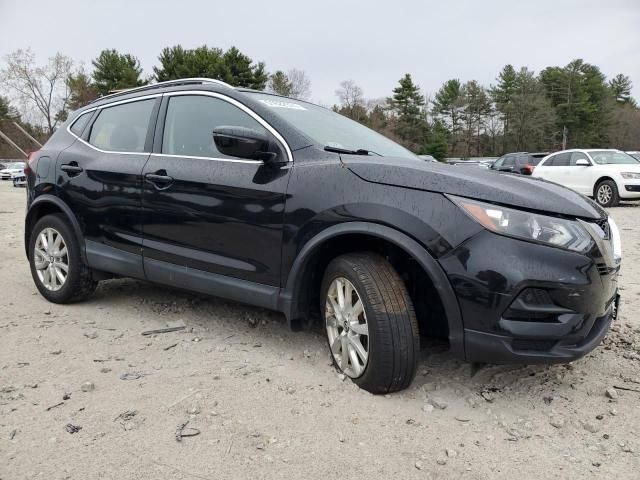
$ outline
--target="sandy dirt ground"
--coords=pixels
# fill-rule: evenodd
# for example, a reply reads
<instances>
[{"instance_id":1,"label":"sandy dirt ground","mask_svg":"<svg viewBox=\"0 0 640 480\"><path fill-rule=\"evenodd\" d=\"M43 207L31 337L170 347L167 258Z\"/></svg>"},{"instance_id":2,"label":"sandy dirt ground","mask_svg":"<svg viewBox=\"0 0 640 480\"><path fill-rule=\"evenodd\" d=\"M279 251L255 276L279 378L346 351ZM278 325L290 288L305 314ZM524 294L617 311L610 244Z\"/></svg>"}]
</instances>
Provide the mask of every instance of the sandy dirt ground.
<instances>
[{"instance_id":1,"label":"sandy dirt ground","mask_svg":"<svg viewBox=\"0 0 640 480\"><path fill-rule=\"evenodd\" d=\"M487 366L475 371L470 364L454 360L445 348L423 348L417 377L408 391L376 397L341 379L330 364L322 331L289 332L282 316L271 312L126 279L103 282L92 299L77 305L48 304L35 290L24 253L23 238L25 191L2 181L0 197L0 479L227 479L430 478L434 479L555 478L640 479L640 204L631 204L610 210L621 229L625 254L621 282L624 304L621 317L600 347L586 357L567 366ZM186 330L144 337L142 331L185 324ZM201 432L177 441L175 432L187 421L183 434Z\"/></svg>"}]
</instances>

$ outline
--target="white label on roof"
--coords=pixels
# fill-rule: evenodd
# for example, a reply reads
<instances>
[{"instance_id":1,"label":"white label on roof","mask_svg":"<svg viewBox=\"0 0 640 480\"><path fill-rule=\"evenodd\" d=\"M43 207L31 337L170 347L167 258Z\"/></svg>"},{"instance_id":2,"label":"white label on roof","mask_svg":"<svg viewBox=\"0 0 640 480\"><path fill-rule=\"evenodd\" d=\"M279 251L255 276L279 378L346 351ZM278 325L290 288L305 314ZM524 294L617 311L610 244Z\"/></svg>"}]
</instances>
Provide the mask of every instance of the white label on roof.
<instances>
[{"instance_id":1,"label":"white label on roof","mask_svg":"<svg viewBox=\"0 0 640 480\"><path fill-rule=\"evenodd\" d=\"M307 110L303 106L295 103L277 100L260 100L260 102L270 107L275 108L284 108L298 110Z\"/></svg>"}]
</instances>

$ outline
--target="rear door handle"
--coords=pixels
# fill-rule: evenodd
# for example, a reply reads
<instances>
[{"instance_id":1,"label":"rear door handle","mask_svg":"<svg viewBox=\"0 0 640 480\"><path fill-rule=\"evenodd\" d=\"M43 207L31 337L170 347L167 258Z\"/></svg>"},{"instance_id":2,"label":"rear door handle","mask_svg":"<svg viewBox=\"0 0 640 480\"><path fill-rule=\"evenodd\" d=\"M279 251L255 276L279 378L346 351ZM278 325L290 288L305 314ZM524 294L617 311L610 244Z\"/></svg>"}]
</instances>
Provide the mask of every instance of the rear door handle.
<instances>
[{"instance_id":1,"label":"rear door handle","mask_svg":"<svg viewBox=\"0 0 640 480\"><path fill-rule=\"evenodd\" d=\"M147 182L151 183L158 189L165 189L169 187L174 182L174 178L166 175L162 175L158 173L147 173L144 177Z\"/></svg>"},{"instance_id":2,"label":"rear door handle","mask_svg":"<svg viewBox=\"0 0 640 480\"><path fill-rule=\"evenodd\" d=\"M60 169L65 172L66 172L71 175L69 176L77 175L83 171L83 168L74 163L70 164L65 164L61 165Z\"/></svg>"}]
</instances>

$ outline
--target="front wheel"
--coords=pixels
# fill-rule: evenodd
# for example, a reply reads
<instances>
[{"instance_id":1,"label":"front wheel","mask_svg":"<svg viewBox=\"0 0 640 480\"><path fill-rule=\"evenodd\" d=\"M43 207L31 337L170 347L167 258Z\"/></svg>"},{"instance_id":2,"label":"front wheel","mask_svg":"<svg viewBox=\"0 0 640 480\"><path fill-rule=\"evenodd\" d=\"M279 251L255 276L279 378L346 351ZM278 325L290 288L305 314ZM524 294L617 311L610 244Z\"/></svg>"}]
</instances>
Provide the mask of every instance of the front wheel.
<instances>
[{"instance_id":1,"label":"front wheel","mask_svg":"<svg viewBox=\"0 0 640 480\"><path fill-rule=\"evenodd\" d=\"M600 205L604 207L613 207L619 205L619 196L617 186L615 182L611 180L604 180L598 184L595 190L595 196L596 202Z\"/></svg>"},{"instance_id":2,"label":"front wheel","mask_svg":"<svg viewBox=\"0 0 640 480\"><path fill-rule=\"evenodd\" d=\"M321 291L321 308L330 350L335 366L361 388L373 393L386 393L401 390L408 387L415 376L419 351L419 334L414 308L403 281L386 259L373 253L364 252L343 255L331 261L324 275Z\"/></svg>"},{"instance_id":3,"label":"front wheel","mask_svg":"<svg viewBox=\"0 0 640 480\"><path fill-rule=\"evenodd\" d=\"M61 215L51 214L43 217L36 223L32 232L29 243L29 258L32 276L37 288L43 297L53 303L68 303L86 298L94 292L97 282L92 279L91 272L82 259L78 240L69 224Z\"/></svg>"}]
</instances>

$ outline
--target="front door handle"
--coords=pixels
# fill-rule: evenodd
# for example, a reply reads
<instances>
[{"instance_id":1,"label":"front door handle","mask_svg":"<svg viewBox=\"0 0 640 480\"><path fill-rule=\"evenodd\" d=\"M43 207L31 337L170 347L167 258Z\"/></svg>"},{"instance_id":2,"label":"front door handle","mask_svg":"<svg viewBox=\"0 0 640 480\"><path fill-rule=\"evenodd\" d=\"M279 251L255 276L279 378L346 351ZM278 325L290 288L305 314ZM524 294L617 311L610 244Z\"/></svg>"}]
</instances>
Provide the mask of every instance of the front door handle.
<instances>
[{"instance_id":1,"label":"front door handle","mask_svg":"<svg viewBox=\"0 0 640 480\"><path fill-rule=\"evenodd\" d=\"M69 164L65 164L61 165L60 169L65 172L69 174L69 176L74 176L80 174L83 170L83 168L79 166L76 162L73 162Z\"/></svg>"},{"instance_id":2,"label":"front door handle","mask_svg":"<svg viewBox=\"0 0 640 480\"><path fill-rule=\"evenodd\" d=\"M160 172L152 173L145 174L144 179L148 182L153 184L157 189L162 190L170 187L174 180L173 177L168 176L160 173L167 173L160 170Z\"/></svg>"}]
</instances>

